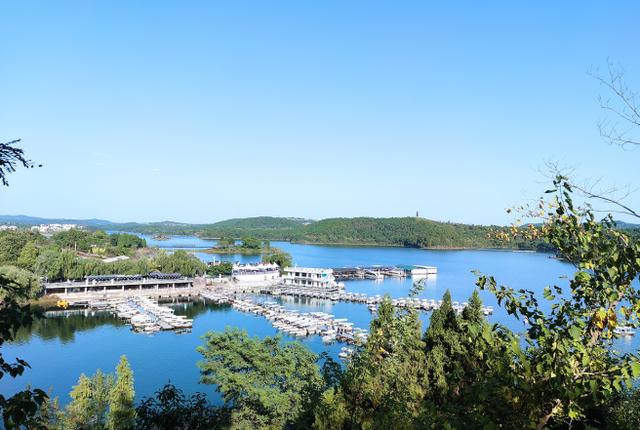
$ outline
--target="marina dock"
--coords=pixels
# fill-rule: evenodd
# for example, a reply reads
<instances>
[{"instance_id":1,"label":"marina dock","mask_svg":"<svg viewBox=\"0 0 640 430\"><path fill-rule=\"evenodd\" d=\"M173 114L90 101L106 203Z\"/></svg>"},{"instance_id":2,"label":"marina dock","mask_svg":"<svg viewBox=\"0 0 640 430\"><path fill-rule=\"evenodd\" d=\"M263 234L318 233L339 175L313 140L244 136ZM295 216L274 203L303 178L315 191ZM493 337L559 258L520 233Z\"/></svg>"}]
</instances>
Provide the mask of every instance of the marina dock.
<instances>
[{"instance_id":1,"label":"marina dock","mask_svg":"<svg viewBox=\"0 0 640 430\"><path fill-rule=\"evenodd\" d=\"M105 301L95 301L89 302L88 308L98 310L105 310L113 313L130 324L135 331L150 333L161 331L176 330L182 331L191 329L193 321L183 316L174 314L174 310L168 307L160 305L151 299L140 295L132 295L132 296L112 298Z\"/></svg>"},{"instance_id":2,"label":"marina dock","mask_svg":"<svg viewBox=\"0 0 640 430\"><path fill-rule=\"evenodd\" d=\"M326 344L337 340L353 344L366 342L368 335L367 331L356 327L345 318L336 319L333 315L322 312L301 313L297 310L290 310L275 302L255 302L249 299L239 298L219 292L202 292L202 297L219 304L228 304L241 311L263 316L269 320L276 329L292 336L303 337L314 335L319 335Z\"/></svg>"},{"instance_id":3,"label":"marina dock","mask_svg":"<svg viewBox=\"0 0 640 430\"><path fill-rule=\"evenodd\" d=\"M333 275L337 281L354 280L382 280L386 278L424 277L427 276L437 275L437 268L432 266L410 265L402 266L378 266L356 267L348 267L332 268Z\"/></svg>"},{"instance_id":4,"label":"marina dock","mask_svg":"<svg viewBox=\"0 0 640 430\"><path fill-rule=\"evenodd\" d=\"M261 290L262 293L277 296L288 296L312 298L328 300L335 302L342 301L347 302L360 303L369 305L369 309L373 311L383 300L382 295L369 296L363 293L335 292L327 292L302 288L289 288L280 286L275 288ZM415 297L404 297L400 298L392 299L393 306L401 308L411 308L424 311L431 311L440 307L443 300L436 301L432 299L423 299ZM468 304L467 302L461 303L454 300L453 308L457 313L461 313ZM484 306L483 311L485 316L492 315L494 310L492 306Z\"/></svg>"}]
</instances>

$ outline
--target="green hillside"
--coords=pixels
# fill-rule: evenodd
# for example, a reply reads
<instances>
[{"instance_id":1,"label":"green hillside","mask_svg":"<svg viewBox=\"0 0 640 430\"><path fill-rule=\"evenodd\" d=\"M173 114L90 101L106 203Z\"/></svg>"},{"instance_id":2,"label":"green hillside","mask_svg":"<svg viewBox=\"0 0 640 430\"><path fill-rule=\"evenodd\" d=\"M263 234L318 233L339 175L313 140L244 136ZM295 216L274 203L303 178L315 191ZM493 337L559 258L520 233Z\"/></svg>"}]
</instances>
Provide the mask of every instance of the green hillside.
<instances>
[{"instance_id":1,"label":"green hillside","mask_svg":"<svg viewBox=\"0 0 640 430\"><path fill-rule=\"evenodd\" d=\"M320 243L366 244L389 245L409 247L494 247L500 245L488 237L492 227L459 224L443 223L414 217L394 218L374 218L362 217L360 218L342 218L326 219L304 227L297 239L305 242Z\"/></svg>"},{"instance_id":2,"label":"green hillside","mask_svg":"<svg viewBox=\"0 0 640 430\"><path fill-rule=\"evenodd\" d=\"M392 218L373 218L369 217L349 218L335 218L312 222L298 219L267 217L255 217L257 218L234 219L209 225L196 233L202 237L217 237L228 236L238 238L249 236L266 240L289 240L295 242L322 244L341 244L395 246L425 248L483 248L504 247L504 243L496 241L490 237L490 232L501 227L484 226L439 222L414 217ZM535 244L525 243L514 243L512 247L533 248Z\"/></svg>"}]
</instances>

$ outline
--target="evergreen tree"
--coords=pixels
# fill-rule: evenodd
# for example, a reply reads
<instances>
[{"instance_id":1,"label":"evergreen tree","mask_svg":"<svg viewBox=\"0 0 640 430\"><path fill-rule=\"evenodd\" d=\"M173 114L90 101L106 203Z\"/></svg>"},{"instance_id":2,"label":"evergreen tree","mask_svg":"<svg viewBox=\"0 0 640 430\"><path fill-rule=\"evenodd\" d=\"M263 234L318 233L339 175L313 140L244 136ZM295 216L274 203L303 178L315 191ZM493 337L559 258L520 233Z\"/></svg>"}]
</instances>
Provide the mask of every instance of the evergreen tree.
<instances>
[{"instance_id":1,"label":"evergreen tree","mask_svg":"<svg viewBox=\"0 0 640 430\"><path fill-rule=\"evenodd\" d=\"M92 385L94 394L95 412L98 421L101 425L105 423L109 404L110 391L114 388L114 379L112 374L105 374L100 370L98 370L92 379Z\"/></svg>"},{"instance_id":2,"label":"evergreen tree","mask_svg":"<svg viewBox=\"0 0 640 430\"><path fill-rule=\"evenodd\" d=\"M23 248L17 260L17 265L22 268L29 270L33 270L38 254L38 249L33 241L29 241Z\"/></svg>"},{"instance_id":3,"label":"evergreen tree","mask_svg":"<svg viewBox=\"0 0 640 430\"><path fill-rule=\"evenodd\" d=\"M64 417L64 427L70 430L77 430L92 429L96 421L96 412L91 379L85 375L81 374L76 385L73 388L70 394L72 401L66 406Z\"/></svg>"},{"instance_id":4,"label":"evergreen tree","mask_svg":"<svg viewBox=\"0 0 640 430\"><path fill-rule=\"evenodd\" d=\"M363 348L354 355L345 375L342 386L342 396L338 393L326 392L322 400L322 409L317 412L318 428L333 428L347 427L384 429L391 428L414 428L420 415L426 384L424 372L424 344L421 338L421 324L416 311L396 311L388 295L379 306L378 315L371 323L369 340Z\"/></svg>"},{"instance_id":5,"label":"evergreen tree","mask_svg":"<svg viewBox=\"0 0 640 430\"><path fill-rule=\"evenodd\" d=\"M123 354L116 369L116 378L115 383L109 394L109 410L107 416L107 428L110 430L127 430L133 428L135 424L134 389L134 384L133 373L125 356Z\"/></svg>"},{"instance_id":6,"label":"evergreen tree","mask_svg":"<svg viewBox=\"0 0 640 430\"><path fill-rule=\"evenodd\" d=\"M478 291L474 289L473 293L468 302L468 305L463 309L462 316L462 320L468 323L473 324L480 324L485 321L482 306L482 301L480 298Z\"/></svg>"}]
</instances>

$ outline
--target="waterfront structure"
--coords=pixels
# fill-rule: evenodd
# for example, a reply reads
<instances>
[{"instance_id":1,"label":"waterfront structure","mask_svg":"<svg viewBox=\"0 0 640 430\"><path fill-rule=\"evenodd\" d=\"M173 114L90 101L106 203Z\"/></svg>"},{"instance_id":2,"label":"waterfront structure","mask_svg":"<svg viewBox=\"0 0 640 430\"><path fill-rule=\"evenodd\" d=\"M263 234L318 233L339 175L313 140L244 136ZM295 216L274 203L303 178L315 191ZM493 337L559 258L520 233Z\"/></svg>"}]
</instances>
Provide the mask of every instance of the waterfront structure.
<instances>
[{"instance_id":1,"label":"waterfront structure","mask_svg":"<svg viewBox=\"0 0 640 430\"><path fill-rule=\"evenodd\" d=\"M232 278L239 282L274 281L280 278L280 268L278 264L273 263L241 264L237 263L233 265L232 272Z\"/></svg>"},{"instance_id":2,"label":"waterfront structure","mask_svg":"<svg viewBox=\"0 0 640 430\"><path fill-rule=\"evenodd\" d=\"M411 270L411 276L414 277L423 277L431 275L436 275L437 273L437 267L432 266L416 265Z\"/></svg>"},{"instance_id":3,"label":"waterfront structure","mask_svg":"<svg viewBox=\"0 0 640 430\"><path fill-rule=\"evenodd\" d=\"M153 291L164 290L168 290L187 289L193 287L193 279L184 277L164 279L159 277L144 277L140 275L96 275L85 277L85 281L73 281L50 283L45 283L45 295L55 294L64 296L75 293L99 293L103 294L135 290L140 291L149 290Z\"/></svg>"},{"instance_id":4,"label":"waterfront structure","mask_svg":"<svg viewBox=\"0 0 640 430\"><path fill-rule=\"evenodd\" d=\"M344 284L336 282L335 278L332 269L295 267L284 268L284 274L282 284L287 287L295 287L313 289L317 289L327 291L337 291L344 288Z\"/></svg>"}]
</instances>

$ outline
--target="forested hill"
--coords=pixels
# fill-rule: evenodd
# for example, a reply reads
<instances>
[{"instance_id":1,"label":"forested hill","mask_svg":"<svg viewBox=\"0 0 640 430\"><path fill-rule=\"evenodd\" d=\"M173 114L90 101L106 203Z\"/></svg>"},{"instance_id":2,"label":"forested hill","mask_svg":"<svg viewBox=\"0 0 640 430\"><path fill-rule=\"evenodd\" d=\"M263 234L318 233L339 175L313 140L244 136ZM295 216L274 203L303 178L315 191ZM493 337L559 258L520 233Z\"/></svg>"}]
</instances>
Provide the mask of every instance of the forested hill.
<instances>
[{"instance_id":1,"label":"forested hill","mask_svg":"<svg viewBox=\"0 0 640 430\"><path fill-rule=\"evenodd\" d=\"M496 241L490 237L490 232L501 227L493 227L439 222L414 217L392 218L373 218L369 217L349 218L335 218L318 221L284 218L259 217L253 218L229 220L210 225L197 233L202 236L215 238L225 236L237 237L250 236L261 239L278 240L322 244L379 245L390 246L442 248L477 248L504 247L504 243ZM533 244L513 244L518 247L532 248Z\"/></svg>"},{"instance_id":2,"label":"forested hill","mask_svg":"<svg viewBox=\"0 0 640 430\"><path fill-rule=\"evenodd\" d=\"M362 244L373 244L412 247L493 247L500 245L488 236L493 227L438 222L415 217L393 218L362 218L341 218L327 219L305 226L296 240L315 243Z\"/></svg>"},{"instance_id":3,"label":"forested hill","mask_svg":"<svg viewBox=\"0 0 640 430\"><path fill-rule=\"evenodd\" d=\"M289 241L322 244L376 245L389 246L444 248L482 248L505 247L505 243L496 241L490 237L490 232L504 227L497 227L439 222L416 217L384 218L361 217L357 218L332 218L319 221L297 218L273 217L262 216L258 217L231 219L210 224L191 224L168 221L152 223L114 223L102 220L97 224L83 220L67 220L90 229L96 229L153 234L195 234L201 237L212 238L229 237L236 238L251 237L264 240L285 240ZM526 243L509 243L509 247L534 248L536 244ZM52 221L37 217L37 223L47 223ZM27 217L22 217L23 225L28 224Z\"/></svg>"}]
</instances>

